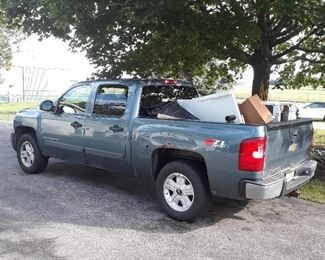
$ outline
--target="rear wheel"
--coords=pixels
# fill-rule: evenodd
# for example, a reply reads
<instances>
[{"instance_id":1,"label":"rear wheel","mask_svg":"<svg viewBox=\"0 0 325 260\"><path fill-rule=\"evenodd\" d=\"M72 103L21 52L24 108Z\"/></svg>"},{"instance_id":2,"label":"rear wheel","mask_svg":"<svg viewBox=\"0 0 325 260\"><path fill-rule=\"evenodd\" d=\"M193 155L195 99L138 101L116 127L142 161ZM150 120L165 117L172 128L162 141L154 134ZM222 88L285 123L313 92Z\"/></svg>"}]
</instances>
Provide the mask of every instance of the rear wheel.
<instances>
[{"instance_id":1,"label":"rear wheel","mask_svg":"<svg viewBox=\"0 0 325 260\"><path fill-rule=\"evenodd\" d=\"M47 166L48 162L48 158L42 155L39 148L36 138L33 134L29 133L21 136L18 141L17 146L17 156L21 169L27 173L38 173L44 170Z\"/></svg>"},{"instance_id":2,"label":"rear wheel","mask_svg":"<svg viewBox=\"0 0 325 260\"><path fill-rule=\"evenodd\" d=\"M200 168L195 165L185 161L174 161L164 166L159 173L156 183L156 190L159 201L162 207L170 217L178 220L191 222L200 216L204 215L208 207L210 199L210 194L205 173Z\"/></svg>"}]
</instances>

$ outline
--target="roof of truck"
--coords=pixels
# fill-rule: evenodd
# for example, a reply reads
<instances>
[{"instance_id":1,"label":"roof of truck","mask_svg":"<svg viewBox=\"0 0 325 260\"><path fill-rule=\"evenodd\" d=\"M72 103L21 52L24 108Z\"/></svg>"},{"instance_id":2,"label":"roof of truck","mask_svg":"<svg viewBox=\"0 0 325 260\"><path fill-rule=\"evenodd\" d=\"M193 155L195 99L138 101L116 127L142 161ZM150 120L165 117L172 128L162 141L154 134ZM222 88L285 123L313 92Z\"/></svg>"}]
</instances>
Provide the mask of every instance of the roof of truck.
<instances>
[{"instance_id":1,"label":"roof of truck","mask_svg":"<svg viewBox=\"0 0 325 260\"><path fill-rule=\"evenodd\" d=\"M182 80L168 79L163 79L165 78L159 79L133 79L127 78L129 79L120 78L122 79L100 79L83 81L76 84L85 83L105 82L126 83L139 83L144 86L157 85L158 87L158 85L185 86L192 86L194 85L190 82Z\"/></svg>"}]
</instances>

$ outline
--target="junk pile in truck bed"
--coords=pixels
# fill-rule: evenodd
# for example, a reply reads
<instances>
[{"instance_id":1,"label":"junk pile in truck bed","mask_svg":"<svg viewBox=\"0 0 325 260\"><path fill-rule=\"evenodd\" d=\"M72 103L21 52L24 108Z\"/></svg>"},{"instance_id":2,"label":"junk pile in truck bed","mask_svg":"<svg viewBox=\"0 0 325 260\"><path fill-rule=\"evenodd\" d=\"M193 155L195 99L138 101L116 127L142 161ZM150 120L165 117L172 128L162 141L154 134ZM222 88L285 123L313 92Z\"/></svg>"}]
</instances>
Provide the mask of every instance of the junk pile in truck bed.
<instances>
[{"instance_id":1,"label":"junk pile in truck bed","mask_svg":"<svg viewBox=\"0 0 325 260\"><path fill-rule=\"evenodd\" d=\"M246 124L266 124L274 122L293 120L297 119L297 108L291 103L285 104L281 104L278 102L263 102L257 94L248 98L242 103L238 104L232 91L221 91L214 94L190 99L179 99L169 103L158 113L157 118L164 119L198 120L208 122Z\"/></svg>"}]
</instances>

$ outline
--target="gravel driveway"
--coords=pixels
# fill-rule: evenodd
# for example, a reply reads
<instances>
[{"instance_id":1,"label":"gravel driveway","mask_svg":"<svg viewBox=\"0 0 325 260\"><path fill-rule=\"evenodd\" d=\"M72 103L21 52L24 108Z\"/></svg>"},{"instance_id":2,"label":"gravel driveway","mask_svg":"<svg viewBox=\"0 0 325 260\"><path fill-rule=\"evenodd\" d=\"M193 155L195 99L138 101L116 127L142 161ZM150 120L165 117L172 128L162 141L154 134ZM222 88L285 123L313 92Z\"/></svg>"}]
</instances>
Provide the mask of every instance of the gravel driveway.
<instances>
[{"instance_id":1,"label":"gravel driveway","mask_svg":"<svg viewBox=\"0 0 325 260\"><path fill-rule=\"evenodd\" d=\"M192 224L178 222L166 217L157 204L150 182L124 177L85 167L70 164L55 160L51 160L46 172L38 175L27 175L21 171L9 142L9 125L2 122L0 128L0 259L153 259L230 259L325 259L325 206L293 198L285 198L268 201L237 202L230 200L214 200L207 217Z\"/></svg>"}]
</instances>

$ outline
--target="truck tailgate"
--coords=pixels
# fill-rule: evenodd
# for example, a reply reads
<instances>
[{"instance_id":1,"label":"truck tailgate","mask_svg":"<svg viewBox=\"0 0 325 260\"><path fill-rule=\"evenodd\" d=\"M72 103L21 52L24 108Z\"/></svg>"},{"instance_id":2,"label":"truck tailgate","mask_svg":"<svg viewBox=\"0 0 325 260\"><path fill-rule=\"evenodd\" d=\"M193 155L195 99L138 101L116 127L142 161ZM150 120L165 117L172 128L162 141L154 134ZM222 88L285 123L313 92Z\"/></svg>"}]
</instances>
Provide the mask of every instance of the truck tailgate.
<instances>
[{"instance_id":1,"label":"truck tailgate","mask_svg":"<svg viewBox=\"0 0 325 260\"><path fill-rule=\"evenodd\" d=\"M292 121L275 123L268 124L266 134L267 139L266 150L266 156L264 176L269 176L274 174L279 171L292 168L296 165L308 159L312 143L313 129L312 121L308 119L301 119Z\"/></svg>"}]
</instances>

